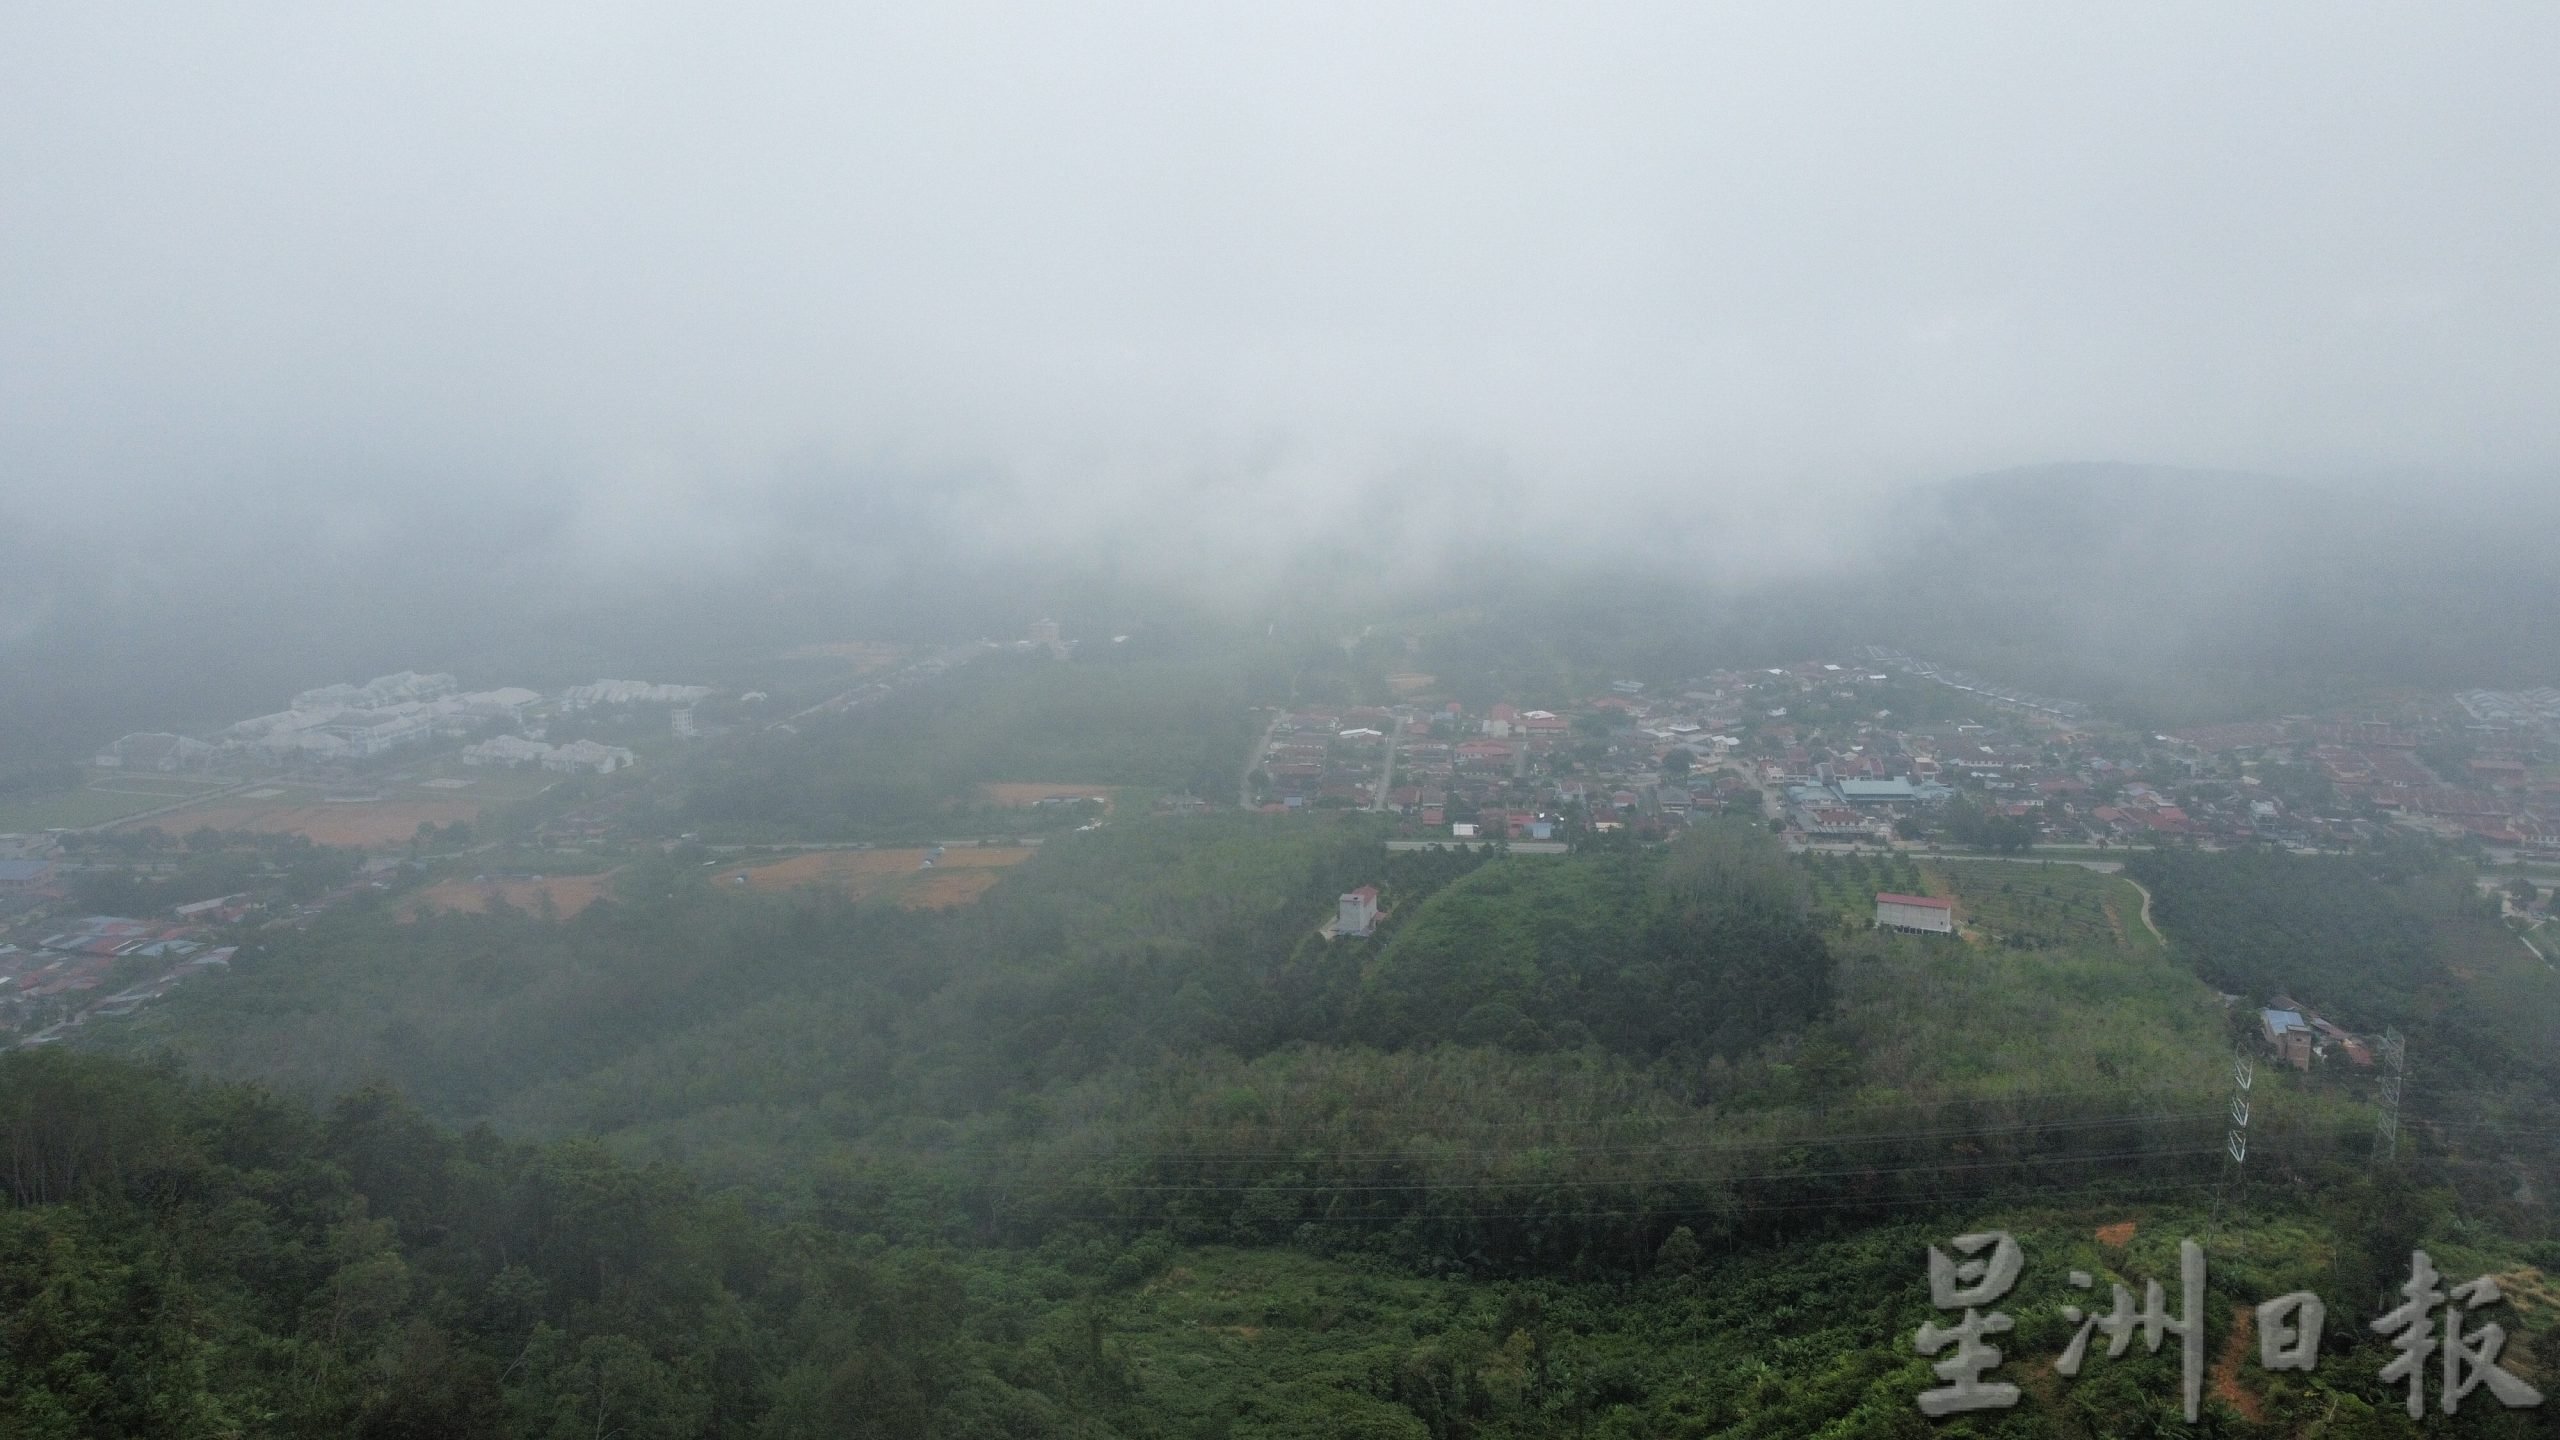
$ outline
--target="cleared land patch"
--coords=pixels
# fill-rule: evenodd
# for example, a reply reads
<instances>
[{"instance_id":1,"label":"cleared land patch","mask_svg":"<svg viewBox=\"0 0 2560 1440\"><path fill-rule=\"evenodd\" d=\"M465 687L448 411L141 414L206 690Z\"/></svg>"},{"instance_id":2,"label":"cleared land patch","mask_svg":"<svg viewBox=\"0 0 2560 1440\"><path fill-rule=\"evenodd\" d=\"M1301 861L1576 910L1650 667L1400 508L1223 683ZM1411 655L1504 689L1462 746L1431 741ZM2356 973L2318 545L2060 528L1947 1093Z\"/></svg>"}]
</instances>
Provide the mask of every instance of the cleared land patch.
<instances>
[{"instance_id":1,"label":"cleared land patch","mask_svg":"<svg viewBox=\"0 0 2560 1440\"><path fill-rule=\"evenodd\" d=\"M474 799L390 799L332 803L289 803L255 802L240 798L177 811L142 822L179 835L208 827L217 830L301 834L318 844L370 849L404 844L413 838L422 822L441 825L476 819L484 806Z\"/></svg>"},{"instance_id":2,"label":"cleared land patch","mask_svg":"<svg viewBox=\"0 0 2560 1440\"><path fill-rule=\"evenodd\" d=\"M585 875L521 879L450 879L420 891L401 912L402 920L414 920L427 908L475 914L487 912L501 898L508 906L530 913L540 913L547 895L553 913L563 920L575 915L609 893L610 875Z\"/></svg>"},{"instance_id":3,"label":"cleared land patch","mask_svg":"<svg viewBox=\"0 0 2560 1440\"><path fill-rule=\"evenodd\" d=\"M931 852L928 847L810 852L775 861L732 867L715 872L714 883L772 893L814 885L836 889L857 900L888 899L906 908L948 908L973 902L995 884L1003 869L1027 860L1035 851L1028 847L950 847L929 869L922 863Z\"/></svg>"}]
</instances>

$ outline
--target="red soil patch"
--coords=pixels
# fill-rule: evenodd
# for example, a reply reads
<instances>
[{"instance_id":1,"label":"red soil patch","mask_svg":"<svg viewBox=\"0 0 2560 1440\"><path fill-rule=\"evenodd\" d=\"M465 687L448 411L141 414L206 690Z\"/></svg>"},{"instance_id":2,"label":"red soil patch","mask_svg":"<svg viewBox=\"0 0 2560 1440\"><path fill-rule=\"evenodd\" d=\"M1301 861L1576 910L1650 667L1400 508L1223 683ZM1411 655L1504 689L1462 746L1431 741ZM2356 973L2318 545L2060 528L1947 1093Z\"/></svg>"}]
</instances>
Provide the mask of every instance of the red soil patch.
<instances>
[{"instance_id":1,"label":"red soil patch","mask_svg":"<svg viewBox=\"0 0 2560 1440\"><path fill-rule=\"evenodd\" d=\"M930 870L921 864L930 851L921 848L810 852L781 860L719 870L712 878L719 885L774 893L811 885L834 888L856 899L889 898L907 908L947 908L973 902L996 882L1002 869L1027 860L1034 852L1030 847L959 847L948 849Z\"/></svg>"},{"instance_id":2,"label":"red soil patch","mask_svg":"<svg viewBox=\"0 0 2560 1440\"><path fill-rule=\"evenodd\" d=\"M555 915L566 920L608 894L610 875L584 876L547 877L540 880L447 880L423 890L406 905L400 918L414 921L425 908L476 914L492 909L492 901L502 898L508 906L533 914L540 914L544 896L548 896Z\"/></svg>"},{"instance_id":3,"label":"red soil patch","mask_svg":"<svg viewBox=\"0 0 2560 1440\"><path fill-rule=\"evenodd\" d=\"M905 908L953 908L974 902L995 885L1000 876L997 869L981 867L976 869L946 870L942 869L920 874L897 886L896 901Z\"/></svg>"},{"instance_id":4,"label":"red soil patch","mask_svg":"<svg viewBox=\"0 0 2560 1440\"><path fill-rule=\"evenodd\" d=\"M2232 1321L2229 1333L2210 1374L2212 1393L2253 1423L2263 1422L2263 1410L2259 1397L2240 1385L2238 1375L2243 1359L2249 1352L2254 1332L2254 1311L2250 1306L2234 1305L2232 1309Z\"/></svg>"},{"instance_id":5,"label":"red soil patch","mask_svg":"<svg viewBox=\"0 0 2560 1440\"><path fill-rule=\"evenodd\" d=\"M182 810L137 823L181 835L207 826L220 831L302 834L317 844L367 849L406 845L423 822L441 825L476 819L482 808L479 801L462 799L396 800L288 805L232 803Z\"/></svg>"},{"instance_id":6,"label":"red soil patch","mask_svg":"<svg viewBox=\"0 0 2560 1440\"><path fill-rule=\"evenodd\" d=\"M2115 1248L2121 1248L2130 1242L2137 1232L2137 1223L2131 1219L2097 1227L2095 1237L2100 1244Z\"/></svg>"}]
</instances>

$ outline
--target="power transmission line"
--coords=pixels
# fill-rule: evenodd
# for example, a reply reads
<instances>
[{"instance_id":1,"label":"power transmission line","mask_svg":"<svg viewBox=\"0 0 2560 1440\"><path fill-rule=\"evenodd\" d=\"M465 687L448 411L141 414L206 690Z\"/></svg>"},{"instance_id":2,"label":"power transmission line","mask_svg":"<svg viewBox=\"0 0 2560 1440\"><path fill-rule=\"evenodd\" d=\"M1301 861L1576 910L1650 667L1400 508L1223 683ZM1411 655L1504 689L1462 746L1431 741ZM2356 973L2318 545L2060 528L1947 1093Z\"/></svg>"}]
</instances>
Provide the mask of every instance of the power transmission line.
<instances>
[{"instance_id":1,"label":"power transmission line","mask_svg":"<svg viewBox=\"0 0 2560 1440\"><path fill-rule=\"evenodd\" d=\"M2402 1086L2405 1075L2406 1045L2400 1033L2393 1027L2387 1028L2383 1041L2383 1058L2387 1069L2381 1080L2381 1113L2377 1119L2375 1145L2375 1160L2382 1165L2395 1164Z\"/></svg>"},{"instance_id":2,"label":"power transmission line","mask_svg":"<svg viewBox=\"0 0 2560 1440\"><path fill-rule=\"evenodd\" d=\"M1354 1150L1296 1147L1247 1150L1135 1149L1105 1145L1054 1149L938 1149L910 1152L921 1158L960 1160L981 1159L1016 1163L1058 1158L1118 1159L1155 1162L1272 1161L1446 1161L1465 1158L1508 1158L1530 1153L1593 1156L1688 1155L1911 1142L1916 1140L1985 1138L2140 1125L2174 1125L2209 1119L2222 1112L2207 1109L2171 1112L2158 1111L1995 1126L1875 1132L1837 1136L1817 1133L1668 1145L1560 1146L1523 1143L1506 1148L1453 1150L1435 1148L1427 1138L1397 1149Z\"/></svg>"}]
</instances>

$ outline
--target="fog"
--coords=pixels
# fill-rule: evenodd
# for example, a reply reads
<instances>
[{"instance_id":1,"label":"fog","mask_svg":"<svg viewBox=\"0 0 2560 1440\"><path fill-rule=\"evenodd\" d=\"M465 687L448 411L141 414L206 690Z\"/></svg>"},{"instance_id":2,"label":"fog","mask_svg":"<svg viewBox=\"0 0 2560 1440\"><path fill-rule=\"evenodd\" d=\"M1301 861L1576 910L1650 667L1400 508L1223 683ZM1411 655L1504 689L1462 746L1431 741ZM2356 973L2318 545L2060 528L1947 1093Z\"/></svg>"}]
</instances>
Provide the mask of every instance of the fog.
<instances>
[{"instance_id":1,"label":"fog","mask_svg":"<svg viewBox=\"0 0 2560 1440\"><path fill-rule=\"evenodd\" d=\"M324 543L364 546L431 488L455 506L532 499L560 546L599 566L668 559L750 537L777 489L974 478L1035 518L1112 529L1161 511L1335 518L1379 487L1494 488L1567 516L1603 492L1741 503L1803 484L1867 484L2056 459L2123 459L2315 474L2533 472L2560 455L2547 381L2560 357L2560 185L2544 147L2560 124L2560 19L2544 8L2146 7L2138 13L1842 6L1764 13L1468 7L812 8L754 16L670 6L451 7L409 18L314 7L19 9L0 45L0 128L10 220L0 262L8 506L38 519L266 504L321 518Z\"/></svg>"},{"instance_id":2,"label":"fog","mask_svg":"<svg viewBox=\"0 0 2560 1440\"><path fill-rule=\"evenodd\" d=\"M927 550L1090 558L1173 578L1270 581L1313 545L1432 575L1495 548L1693 564L1738 581L1835 566L1897 488L2000 467L2092 459L2273 473L2413 497L2460 485L2543 486L2560 460L2560 195L2557 13L2536 6L1760 7L1467 6L1368 7L443 7L403 16L337 7L16 7L0 27L0 557L11 592L0 643L27 643L70 615L177 618L243 593L272 608L324 593L353 613L801 568L894 569Z\"/></svg>"}]
</instances>

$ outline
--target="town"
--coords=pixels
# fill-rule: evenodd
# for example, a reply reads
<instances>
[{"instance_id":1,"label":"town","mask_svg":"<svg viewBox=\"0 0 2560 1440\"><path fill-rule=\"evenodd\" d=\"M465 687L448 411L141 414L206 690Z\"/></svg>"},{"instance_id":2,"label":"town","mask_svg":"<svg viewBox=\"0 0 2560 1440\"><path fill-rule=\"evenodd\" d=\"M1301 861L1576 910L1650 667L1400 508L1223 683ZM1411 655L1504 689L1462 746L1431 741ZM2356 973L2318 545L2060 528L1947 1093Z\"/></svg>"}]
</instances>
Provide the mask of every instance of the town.
<instances>
[{"instance_id":1,"label":"town","mask_svg":"<svg viewBox=\"0 0 2560 1440\"><path fill-rule=\"evenodd\" d=\"M2398 826L2475 849L2496 863L2560 858L2560 771L2541 762L2560 723L2560 692L2467 692L2386 716L2299 716L2150 734L2103 722L2085 706L1994 687L1894 652L1875 650L1850 663L1807 661L1755 671L1726 670L1656 688L1631 680L1544 709L1500 702L1473 712L1453 700L1292 709L1275 714L1248 778L1244 799L1268 812L1357 808L1400 816L1410 836L1538 841L1623 828L1654 838L1701 815L1755 813L1782 829L1792 847L1953 845L2006 850L2106 850L2155 843L2351 848ZM1399 686L1428 687L1432 676L1396 676Z\"/></svg>"}]
</instances>

